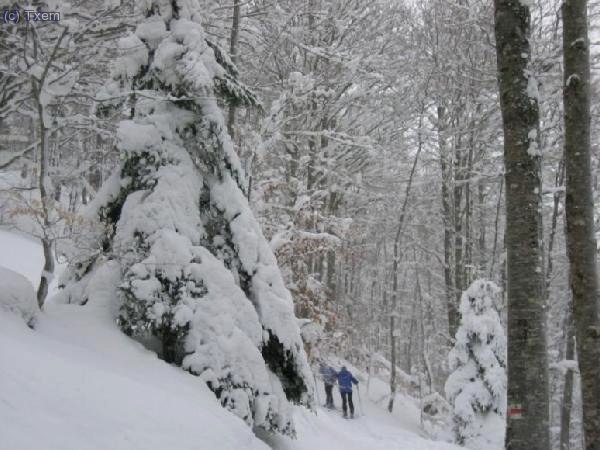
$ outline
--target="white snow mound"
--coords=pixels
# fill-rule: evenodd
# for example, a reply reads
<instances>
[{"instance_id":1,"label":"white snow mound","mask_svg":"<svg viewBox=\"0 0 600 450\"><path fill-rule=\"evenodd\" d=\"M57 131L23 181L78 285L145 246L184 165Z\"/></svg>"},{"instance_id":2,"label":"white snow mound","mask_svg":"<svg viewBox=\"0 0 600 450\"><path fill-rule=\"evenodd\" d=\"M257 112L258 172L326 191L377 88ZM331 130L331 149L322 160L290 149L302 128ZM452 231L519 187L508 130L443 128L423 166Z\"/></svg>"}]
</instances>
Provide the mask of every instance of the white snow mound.
<instances>
[{"instance_id":1,"label":"white snow mound","mask_svg":"<svg viewBox=\"0 0 600 450\"><path fill-rule=\"evenodd\" d=\"M21 274L0 266L0 312L6 312L13 313L20 316L28 325L32 326L35 321L36 315L39 310L37 305L35 289L29 280Z\"/></svg>"}]
</instances>

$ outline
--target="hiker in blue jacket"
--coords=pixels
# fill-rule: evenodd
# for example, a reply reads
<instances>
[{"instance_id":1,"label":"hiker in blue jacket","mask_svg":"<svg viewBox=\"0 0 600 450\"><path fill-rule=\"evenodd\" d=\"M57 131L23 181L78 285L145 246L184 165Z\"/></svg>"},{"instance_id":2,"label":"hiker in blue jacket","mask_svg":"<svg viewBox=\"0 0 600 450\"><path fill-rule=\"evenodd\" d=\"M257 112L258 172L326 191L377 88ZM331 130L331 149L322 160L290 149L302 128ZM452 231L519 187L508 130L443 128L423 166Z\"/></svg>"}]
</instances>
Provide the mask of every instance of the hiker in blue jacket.
<instances>
[{"instance_id":1,"label":"hiker in blue jacket","mask_svg":"<svg viewBox=\"0 0 600 450\"><path fill-rule=\"evenodd\" d=\"M347 415L347 404L349 404L350 410L350 414L353 419L354 415L354 407L352 399L352 384L358 385L358 380L349 372L345 366L343 366L337 376L340 392L342 399L343 415L346 419Z\"/></svg>"},{"instance_id":2,"label":"hiker in blue jacket","mask_svg":"<svg viewBox=\"0 0 600 450\"><path fill-rule=\"evenodd\" d=\"M338 374L332 367L328 365L324 362L321 362L319 371L323 380L325 389L326 397L326 407L331 409L335 408L334 407L332 392L334 383L335 384Z\"/></svg>"}]
</instances>

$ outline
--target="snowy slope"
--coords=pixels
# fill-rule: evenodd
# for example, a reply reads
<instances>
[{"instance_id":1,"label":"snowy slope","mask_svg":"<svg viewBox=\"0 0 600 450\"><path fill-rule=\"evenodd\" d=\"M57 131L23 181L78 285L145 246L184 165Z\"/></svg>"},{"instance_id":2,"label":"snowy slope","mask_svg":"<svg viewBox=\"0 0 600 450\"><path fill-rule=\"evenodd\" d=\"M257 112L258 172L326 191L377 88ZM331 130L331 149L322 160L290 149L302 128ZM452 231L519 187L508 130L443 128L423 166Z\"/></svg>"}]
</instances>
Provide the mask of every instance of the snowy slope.
<instances>
[{"instance_id":1,"label":"snowy slope","mask_svg":"<svg viewBox=\"0 0 600 450\"><path fill-rule=\"evenodd\" d=\"M335 387L333 393L336 410L328 410L320 407L315 414L303 409L297 408L295 417L298 434L298 439L294 441L279 436L266 438L265 441L273 448L281 450L315 450L319 449L338 450L465 450L465 448L442 442L429 440L421 435L419 423L419 410L413 399L397 394L394 412L391 416L379 401L384 397L387 404L389 389L387 384L372 378L368 394L365 380L358 374L360 382L360 394L355 388L353 396L357 418L352 420L341 418L341 396ZM325 397L323 385L318 382L319 397L322 401Z\"/></svg>"},{"instance_id":2,"label":"snowy slope","mask_svg":"<svg viewBox=\"0 0 600 450\"><path fill-rule=\"evenodd\" d=\"M49 300L44 312L39 315L35 331L29 329L17 315L0 310L0 450L38 449L43 450L196 449L211 449L238 450L267 448L241 420L226 411L219 405L214 396L199 379L161 361L155 355L121 333L113 320L107 306L92 306L58 305ZM38 244L25 236L0 230L0 265L22 274L34 284L39 282L42 253Z\"/></svg>"},{"instance_id":3,"label":"snowy slope","mask_svg":"<svg viewBox=\"0 0 600 450\"><path fill-rule=\"evenodd\" d=\"M396 417L370 404L365 405L365 416L352 420L342 418L339 411L329 411L319 408L316 416L305 411L298 411L295 418L299 438L295 441L279 437L272 437L266 440L272 447L282 450L314 450L318 449L337 450L456 450L465 448L445 443L428 440L420 436L415 432L405 428L403 423Z\"/></svg>"},{"instance_id":4,"label":"snowy slope","mask_svg":"<svg viewBox=\"0 0 600 450\"><path fill-rule=\"evenodd\" d=\"M41 317L36 331L30 330L13 316L0 315L0 360L11 362L0 366L0 449L80 450L115 449L212 449L235 450L267 448L242 421L219 406L213 395L198 379L157 359L155 355L126 337L113 325L108 312L98 308L69 305L51 305ZM316 415L302 408L296 408L297 441L279 437L270 437L267 441L272 447L284 450L301 450L326 448L330 450L386 449L411 450L438 450L458 448L447 444L426 440L414 432L403 428L397 417L390 416L371 403L363 405L367 415L352 421L341 418L339 413L319 409Z\"/></svg>"},{"instance_id":5,"label":"snowy slope","mask_svg":"<svg viewBox=\"0 0 600 450\"><path fill-rule=\"evenodd\" d=\"M106 310L68 305L50 305L47 312L41 315L36 331L30 330L14 316L0 314L0 395L0 449L78 450L115 449L212 449L237 450L266 448L242 421L222 408L213 395L198 378L163 363L156 356L122 334L112 322Z\"/></svg>"},{"instance_id":6,"label":"snowy slope","mask_svg":"<svg viewBox=\"0 0 600 450\"><path fill-rule=\"evenodd\" d=\"M34 330L29 329L18 316L0 311L0 438L0 450L197 450L237 450L274 448L284 450L447 450L460 448L448 444L427 440L419 435L418 410L409 402L397 401L397 415L390 416L379 406L364 397L362 406L366 415L355 420L345 420L336 412L319 409L316 414L298 406L295 411L298 440L269 436L263 438L268 445L256 438L242 420L222 408L200 379L166 364L141 345L122 334L114 322L107 305L59 305L49 301ZM0 232L0 249L10 248L18 258L2 258L1 263L35 281L39 276L41 254L33 241L5 232ZM376 399L380 392L372 386L371 398ZM339 394L335 394L336 405L340 405Z\"/></svg>"}]
</instances>

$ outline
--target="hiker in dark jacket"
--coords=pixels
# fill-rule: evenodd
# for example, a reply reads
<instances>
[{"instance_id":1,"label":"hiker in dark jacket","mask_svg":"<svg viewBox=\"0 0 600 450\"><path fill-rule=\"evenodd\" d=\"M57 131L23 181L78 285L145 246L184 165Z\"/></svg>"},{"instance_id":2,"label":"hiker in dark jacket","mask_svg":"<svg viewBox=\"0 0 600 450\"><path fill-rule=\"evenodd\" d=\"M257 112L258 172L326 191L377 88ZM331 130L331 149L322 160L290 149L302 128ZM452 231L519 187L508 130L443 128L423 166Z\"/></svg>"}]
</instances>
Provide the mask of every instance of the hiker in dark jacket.
<instances>
[{"instance_id":1,"label":"hiker in dark jacket","mask_svg":"<svg viewBox=\"0 0 600 450\"><path fill-rule=\"evenodd\" d=\"M320 373L323 380L325 389L326 397L326 402L325 407L332 409L334 408L332 390L337 378L337 373L332 367L328 365L321 361L320 368Z\"/></svg>"},{"instance_id":2,"label":"hiker in dark jacket","mask_svg":"<svg viewBox=\"0 0 600 450\"><path fill-rule=\"evenodd\" d=\"M347 404L349 404L351 417L354 417L354 407L352 399L352 384L358 385L358 380L350 373L344 365L341 370L337 375L338 382L340 391L342 398L343 416L347 418Z\"/></svg>"}]
</instances>

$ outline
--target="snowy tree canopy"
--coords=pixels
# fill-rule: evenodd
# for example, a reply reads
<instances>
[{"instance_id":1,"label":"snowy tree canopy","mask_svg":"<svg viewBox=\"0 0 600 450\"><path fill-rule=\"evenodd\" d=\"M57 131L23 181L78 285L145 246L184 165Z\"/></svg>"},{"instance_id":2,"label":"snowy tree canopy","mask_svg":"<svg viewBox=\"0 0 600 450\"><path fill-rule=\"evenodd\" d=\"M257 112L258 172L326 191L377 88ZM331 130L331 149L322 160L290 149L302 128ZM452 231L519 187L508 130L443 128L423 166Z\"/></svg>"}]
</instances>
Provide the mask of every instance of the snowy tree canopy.
<instances>
[{"instance_id":1,"label":"snowy tree canopy","mask_svg":"<svg viewBox=\"0 0 600 450\"><path fill-rule=\"evenodd\" d=\"M312 406L312 382L290 296L285 287L275 259L253 215L241 188L244 174L226 130L217 99L249 105L256 103L253 95L235 79L236 71L222 49L208 40L202 28L198 4L192 0L166 1L142 1L139 12L145 16L134 32L119 41L122 52L109 83L100 93L100 99L116 98L123 92L130 94L130 118L119 123L116 142L121 154L121 166L90 206L88 217L104 224L97 232L92 254L82 255L71 272L72 282L64 295L74 297L83 303L94 297L89 288L107 260L117 260L120 307L118 321L125 333L146 339L150 336L159 341L163 358L203 378L223 404L251 425L291 435L295 434L288 402Z\"/></svg>"},{"instance_id":2,"label":"snowy tree canopy","mask_svg":"<svg viewBox=\"0 0 600 450\"><path fill-rule=\"evenodd\" d=\"M482 448L483 442L493 442L502 446L503 437L497 435L502 426L506 410L506 337L497 310L497 303L500 290L492 281L477 280L462 294L460 308L461 319L454 346L449 355L449 361L452 372L445 385L446 397L453 406L455 438L458 443L475 448Z\"/></svg>"}]
</instances>

